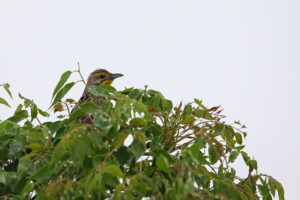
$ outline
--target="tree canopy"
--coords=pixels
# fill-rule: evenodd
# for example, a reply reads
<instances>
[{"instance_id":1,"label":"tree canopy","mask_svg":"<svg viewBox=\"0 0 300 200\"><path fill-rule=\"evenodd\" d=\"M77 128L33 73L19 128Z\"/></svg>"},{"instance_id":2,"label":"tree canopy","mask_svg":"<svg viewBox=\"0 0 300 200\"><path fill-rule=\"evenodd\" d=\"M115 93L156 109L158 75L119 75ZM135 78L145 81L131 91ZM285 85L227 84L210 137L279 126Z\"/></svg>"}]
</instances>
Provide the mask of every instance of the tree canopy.
<instances>
[{"instance_id":1,"label":"tree canopy","mask_svg":"<svg viewBox=\"0 0 300 200\"><path fill-rule=\"evenodd\" d=\"M160 92L146 87L142 89L130 88L118 91L113 86L101 85L89 89L91 94L100 98L101 108L90 102L79 106L77 111L70 113L70 109L76 104L72 98L64 98L75 82L68 82L72 71L67 71L61 77L53 92L51 110L56 113L61 113L54 121L47 121L50 113L39 108L34 101L19 94L22 103L18 106L11 117L0 122L0 199L39 199L43 200L54 199L107 199L120 200L149 199L179 200L188 199L234 199L263 199L268 200L277 196L280 200L284 199L284 190L281 184L274 178L258 171L258 163L244 149L244 140L247 135L244 125L237 121L231 124L226 123L220 106L208 108L200 100L195 98L193 102L174 106L173 102L163 96ZM250 171L247 177L240 177L232 166L238 157L242 157L244 161L244 167ZM92 124L82 124L78 122L78 118L86 114L93 115L94 119ZM12 99L8 83L1 85ZM9 102L0 96L0 103L9 107Z\"/></svg>"}]
</instances>

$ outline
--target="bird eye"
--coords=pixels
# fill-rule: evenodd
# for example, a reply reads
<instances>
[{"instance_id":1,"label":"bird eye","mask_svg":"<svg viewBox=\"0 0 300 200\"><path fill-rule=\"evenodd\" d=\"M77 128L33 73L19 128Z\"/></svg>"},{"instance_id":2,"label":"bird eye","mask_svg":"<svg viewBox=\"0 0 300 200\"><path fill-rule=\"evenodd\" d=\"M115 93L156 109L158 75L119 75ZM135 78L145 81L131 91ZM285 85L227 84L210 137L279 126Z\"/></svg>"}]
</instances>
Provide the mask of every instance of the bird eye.
<instances>
[{"instance_id":1,"label":"bird eye","mask_svg":"<svg viewBox=\"0 0 300 200\"><path fill-rule=\"evenodd\" d=\"M101 75L100 78L103 79L105 78L105 75Z\"/></svg>"}]
</instances>

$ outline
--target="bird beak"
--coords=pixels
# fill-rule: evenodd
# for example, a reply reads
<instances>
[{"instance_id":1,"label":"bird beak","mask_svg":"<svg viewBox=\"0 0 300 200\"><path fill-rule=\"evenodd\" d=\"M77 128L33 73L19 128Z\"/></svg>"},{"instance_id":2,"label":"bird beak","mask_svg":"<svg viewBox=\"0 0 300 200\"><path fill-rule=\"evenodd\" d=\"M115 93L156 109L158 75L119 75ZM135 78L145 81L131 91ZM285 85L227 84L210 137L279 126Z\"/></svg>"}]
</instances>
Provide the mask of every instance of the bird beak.
<instances>
[{"instance_id":1,"label":"bird beak","mask_svg":"<svg viewBox=\"0 0 300 200\"><path fill-rule=\"evenodd\" d=\"M112 79L112 80L123 76L123 74L115 73L116 74L111 74L110 79Z\"/></svg>"}]
</instances>

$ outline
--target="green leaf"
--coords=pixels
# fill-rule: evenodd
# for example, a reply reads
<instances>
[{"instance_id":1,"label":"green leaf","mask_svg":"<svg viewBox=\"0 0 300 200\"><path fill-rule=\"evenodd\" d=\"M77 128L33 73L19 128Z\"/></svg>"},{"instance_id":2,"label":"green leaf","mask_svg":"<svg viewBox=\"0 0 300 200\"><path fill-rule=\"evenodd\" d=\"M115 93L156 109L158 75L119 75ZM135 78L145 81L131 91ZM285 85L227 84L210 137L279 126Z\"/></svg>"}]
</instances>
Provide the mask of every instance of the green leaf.
<instances>
[{"instance_id":1,"label":"green leaf","mask_svg":"<svg viewBox=\"0 0 300 200\"><path fill-rule=\"evenodd\" d=\"M161 107L163 111L167 112L168 114L171 113L173 106L173 105L172 101L166 99L162 99L160 103L161 103Z\"/></svg>"},{"instance_id":2,"label":"green leaf","mask_svg":"<svg viewBox=\"0 0 300 200\"><path fill-rule=\"evenodd\" d=\"M158 157L156 161L156 165L158 169L166 173L168 173L169 170L167 169L169 168L167 159L166 158L165 159L162 155Z\"/></svg>"},{"instance_id":3,"label":"green leaf","mask_svg":"<svg viewBox=\"0 0 300 200\"><path fill-rule=\"evenodd\" d=\"M208 139L206 138L198 138L194 143L192 146L192 148L196 148L198 150L202 149L203 148L204 148L208 141Z\"/></svg>"},{"instance_id":4,"label":"green leaf","mask_svg":"<svg viewBox=\"0 0 300 200\"><path fill-rule=\"evenodd\" d=\"M223 164L221 164L218 169L218 174L220 177L223 173L224 167L223 169Z\"/></svg>"},{"instance_id":5,"label":"green leaf","mask_svg":"<svg viewBox=\"0 0 300 200\"><path fill-rule=\"evenodd\" d=\"M38 113L43 116L45 117L49 117L50 116L49 113L40 109L38 109Z\"/></svg>"},{"instance_id":6,"label":"green leaf","mask_svg":"<svg viewBox=\"0 0 300 200\"><path fill-rule=\"evenodd\" d=\"M17 113L18 114L22 115L20 114L22 114L26 115L27 113L27 117L19 116L19 115L15 115L7 119L7 120L17 123L23 120L28 117L28 113L25 109L23 112L23 110Z\"/></svg>"},{"instance_id":7,"label":"green leaf","mask_svg":"<svg viewBox=\"0 0 300 200\"><path fill-rule=\"evenodd\" d=\"M48 179L52 176L56 169L53 166L47 165L45 166L36 172L32 177L32 178L37 180L40 181Z\"/></svg>"},{"instance_id":8,"label":"green leaf","mask_svg":"<svg viewBox=\"0 0 300 200\"><path fill-rule=\"evenodd\" d=\"M98 86L94 86L89 88L89 92L93 95L99 97L108 97L112 96L110 95L111 91L113 91L114 88L113 87L110 89L103 86L109 86L107 85L100 85Z\"/></svg>"},{"instance_id":9,"label":"green leaf","mask_svg":"<svg viewBox=\"0 0 300 200\"><path fill-rule=\"evenodd\" d=\"M159 156L163 156L168 162L168 164L174 164L175 162L175 160L172 155L169 155L171 154L162 149L158 149L160 150L155 150L150 154L153 154L153 156L158 158Z\"/></svg>"},{"instance_id":10,"label":"green leaf","mask_svg":"<svg viewBox=\"0 0 300 200\"><path fill-rule=\"evenodd\" d=\"M164 98L164 96L158 91L151 89L149 89L148 92L150 95L154 95L160 97L160 98ZM146 88L148 87L147 85Z\"/></svg>"},{"instance_id":11,"label":"green leaf","mask_svg":"<svg viewBox=\"0 0 300 200\"><path fill-rule=\"evenodd\" d=\"M121 146L117 151L115 154L115 156L120 164L121 165L125 164L126 163L130 160L131 156L129 152L127 147L123 146Z\"/></svg>"},{"instance_id":12,"label":"green leaf","mask_svg":"<svg viewBox=\"0 0 300 200\"><path fill-rule=\"evenodd\" d=\"M0 104L7 105L5 106L11 107L6 100L1 97L0 98Z\"/></svg>"},{"instance_id":13,"label":"green leaf","mask_svg":"<svg viewBox=\"0 0 300 200\"><path fill-rule=\"evenodd\" d=\"M50 107L50 108L58 102L61 101L61 100L66 94L74 85L75 83L73 82L69 82L71 83L66 84L56 95Z\"/></svg>"},{"instance_id":14,"label":"green leaf","mask_svg":"<svg viewBox=\"0 0 300 200\"><path fill-rule=\"evenodd\" d=\"M20 94L22 93L20 93L18 94L18 95L20 99L24 100L26 98Z\"/></svg>"},{"instance_id":15,"label":"green leaf","mask_svg":"<svg viewBox=\"0 0 300 200\"><path fill-rule=\"evenodd\" d=\"M166 99L166 109L165 109L168 113L172 113L171 112L173 108L173 102L170 100Z\"/></svg>"},{"instance_id":16,"label":"green leaf","mask_svg":"<svg viewBox=\"0 0 300 200\"><path fill-rule=\"evenodd\" d=\"M129 133L127 132L122 132L118 134L118 136L115 141L114 141L112 146L115 148L117 148L123 145L126 138L128 137Z\"/></svg>"},{"instance_id":17,"label":"green leaf","mask_svg":"<svg viewBox=\"0 0 300 200\"><path fill-rule=\"evenodd\" d=\"M147 123L144 119L140 118L134 118L130 121L130 125L133 126L146 127L147 125Z\"/></svg>"},{"instance_id":18,"label":"green leaf","mask_svg":"<svg viewBox=\"0 0 300 200\"><path fill-rule=\"evenodd\" d=\"M285 194L284 189L282 185L282 184L273 178L270 178L274 181L278 194L279 200L284 200L285 198L284 197L284 192Z\"/></svg>"},{"instance_id":19,"label":"green leaf","mask_svg":"<svg viewBox=\"0 0 300 200\"><path fill-rule=\"evenodd\" d=\"M95 114L99 112L99 107L95 104L91 102L86 102L88 103L82 104L80 105L79 108L81 111L87 114L88 113Z\"/></svg>"},{"instance_id":20,"label":"green leaf","mask_svg":"<svg viewBox=\"0 0 300 200\"><path fill-rule=\"evenodd\" d=\"M26 118L30 115L28 115L28 111L26 110L22 110L18 111L16 114L15 112L15 116L18 116L22 118Z\"/></svg>"},{"instance_id":21,"label":"green leaf","mask_svg":"<svg viewBox=\"0 0 300 200\"><path fill-rule=\"evenodd\" d=\"M98 116L97 115L94 119L94 122L93 122L95 126L95 127L103 129L108 127L109 126L109 122L107 118L105 116L101 115Z\"/></svg>"},{"instance_id":22,"label":"green leaf","mask_svg":"<svg viewBox=\"0 0 300 200\"><path fill-rule=\"evenodd\" d=\"M42 193L38 192L36 196L37 196L37 200L53 200L53 198Z\"/></svg>"},{"instance_id":23,"label":"green leaf","mask_svg":"<svg viewBox=\"0 0 300 200\"><path fill-rule=\"evenodd\" d=\"M5 172L1 167L0 170L0 183L3 183L4 185L8 184L6 182L6 177Z\"/></svg>"},{"instance_id":24,"label":"green leaf","mask_svg":"<svg viewBox=\"0 0 300 200\"><path fill-rule=\"evenodd\" d=\"M146 142L146 136L144 132L143 131L135 130L134 133L134 138L139 140L144 143Z\"/></svg>"},{"instance_id":25,"label":"green leaf","mask_svg":"<svg viewBox=\"0 0 300 200\"><path fill-rule=\"evenodd\" d=\"M55 165L62 162L66 157L68 157L66 158L71 157L70 153L67 152L67 145L65 145L64 141L62 141L56 145L56 147L53 151L53 155L51 159L50 165L54 166ZM50 169L51 167L47 165ZM70 148L69 146L68 144L68 148Z\"/></svg>"},{"instance_id":26,"label":"green leaf","mask_svg":"<svg viewBox=\"0 0 300 200\"><path fill-rule=\"evenodd\" d=\"M118 91L121 93L127 95L132 91L135 89L133 87L129 88L124 87L126 88L122 91Z\"/></svg>"},{"instance_id":27,"label":"green leaf","mask_svg":"<svg viewBox=\"0 0 300 200\"><path fill-rule=\"evenodd\" d=\"M189 115L188 116L187 115L181 123L182 124L193 124L195 121L196 120L193 116Z\"/></svg>"},{"instance_id":28,"label":"green leaf","mask_svg":"<svg viewBox=\"0 0 300 200\"><path fill-rule=\"evenodd\" d=\"M71 114L71 115L69 119L64 120L60 125L59 127L61 127L65 124L69 122L71 122L75 120L84 115L86 114L81 110L80 109L75 111Z\"/></svg>"},{"instance_id":29,"label":"green leaf","mask_svg":"<svg viewBox=\"0 0 300 200\"><path fill-rule=\"evenodd\" d=\"M193 111L192 105L190 104L188 104L184 107L183 112L183 116L185 117L191 115Z\"/></svg>"},{"instance_id":30,"label":"green leaf","mask_svg":"<svg viewBox=\"0 0 300 200\"><path fill-rule=\"evenodd\" d=\"M143 113L148 114L149 114L147 106L146 106L142 103L138 102L134 102L133 107L137 113L138 112L140 115L143 111Z\"/></svg>"},{"instance_id":31,"label":"green leaf","mask_svg":"<svg viewBox=\"0 0 300 200\"><path fill-rule=\"evenodd\" d=\"M232 151L230 154L229 158L229 162L232 162L233 163L238 156L239 155L239 151Z\"/></svg>"},{"instance_id":32,"label":"green leaf","mask_svg":"<svg viewBox=\"0 0 300 200\"><path fill-rule=\"evenodd\" d=\"M211 114L206 110L198 109L197 108L194 112L194 114L195 116L209 120L212 120L213 118Z\"/></svg>"},{"instance_id":33,"label":"green leaf","mask_svg":"<svg viewBox=\"0 0 300 200\"><path fill-rule=\"evenodd\" d=\"M228 125L227 126L226 124L225 129L224 135L227 140L230 141L233 139L234 135L234 131L232 127Z\"/></svg>"},{"instance_id":34,"label":"green leaf","mask_svg":"<svg viewBox=\"0 0 300 200\"><path fill-rule=\"evenodd\" d=\"M101 89L103 89L110 93L112 93L116 92L116 90L113 86L104 84L96 86L96 88Z\"/></svg>"},{"instance_id":35,"label":"green leaf","mask_svg":"<svg viewBox=\"0 0 300 200\"><path fill-rule=\"evenodd\" d=\"M31 106L31 121L33 121L33 118L34 120L37 116L37 109L38 109L36 104L32 101L30 108Z\"/></svg>"},{"instance_id":36,"label":"green leaf","mask_svg":"<svg viewBox=\"0 0 300 200\"><path fill-rule=\"evenodd\" d=\"M145 144L139 140L138 139L134 139L134 140L131 145L131 147L133 150L133 152L135 156L136 160L145 153L146 147L145 149Z\"/></svg>"},{"instance_id":37,"label":"green leaf","mask_svg":"<svg viewBox=\"0 0 300 200\"><path fill-rule=\"evenodd\" d=\"M113 187L119 184L119 181L116 177L109 173L103 173L103 177L104 181L107 185L113 186Z\"/></svg>"},{"instance_id":38,"label":"green leaf","mask_svg":"<svg viewBox=\"0 0 300 200\"><path fill-rule=\"evenodd\" d=\"M14 115L21 110L22 110L23 106L22 104L19 104L14 113Z\"/></svg>"},{"instance_id":39,"label":"green leaf","mask_svg":"<svg viewBox=\"0 0 300 200\"><path fill-rule=\"evenodd\" d=\"M118 166L114 165L109 165L105 167L103 171L105 172L103 173L109 173L114 176L118 178L122 178L124 175L123 173Z\"/></svg>"},{"instance_id":40,"label":"green leaf","mask_svg":"<svg viewBox=\"0 0 300 200\"><path fill-rule=\"evenodd\" d=\"M32 102L32 101L26 98L24 100L24 104L25 108L27 108L31 106Z\"/></svg>"},{"instance_id":41,"label":"green leaf","mask_svg":"<svg viewBox=\"0 0 300 200\"><path fill-rule=\"evenodd\" d=\"M208 139L200 138L195 141L195 142L191 147L187 148L187 149L192 156L195 160L194 161L198 162L196 163L204 164L208 164L210 163L206 160L207 158L207 156L204 156L204 155L200 150L206 146L207 140Z\"/></svg>"},{"instance_id":42,"label":"green leaf","mask_svg":"<svg viewBox=\"0 0 300 200\"><path fill-rule=\"evenodd\" d=\"M245 163L247 164L245 165L249 165L250 159L250 158L246 152L242 151L241 154L243 158Z\"/></svg>"},{"instance_id":43,"label":"green leaf","mask_svg":"<svg viewBox=\"0 0 300 200\"><path fill-rule=\"evenodd\" d=\"M30 158L26 157L22 157L19 162L18 167L18 174L21 174L26 172L30 170L32 170L34 164L31 160Z\"/></svg>"},{"instance_id":44,"label":"green leaf","mask_svg":"<svg viewBox=\"0 0 300 200\"><path fill-rule=\"evenodd\" d=\"M67 71L62 74L60 79L54 90L52 96L52 100L54 97L57 93L64 85L68 79L72 72L71 71Z\"/></svg>"},{"instance_id":45,"label":"green leaf","mask_svg":"<svg viewBox=\"0 0 300 200\"><path fill-rule=\"evenodd\" d=\"M209 145L208 151L209 155L209 159L212 164L214 164L218 161L219 157L218 153L217 152L215 147L211 145L210 147Z\"/></svg>"},{"instance_id":46,"label":"green leaf","mask_svg":"<svg viewBox=\"0 0 300 200\"><path fill-rule=\"evenodd\" d=\"M240 133L235 132L234 134L237 142L238 144L242 144L243 140L242 141L242 137Z\"/></svg>"},{"instance_id":47,"label":"green leaf","mask_svg":"<svg viewBox=\"0 0 300 200\"><path fill-rule=\"evenodd\" d=\"M132 90L129 94L129 96L130 98L138 100L139 99L141 95L141 91L139 89L136 89Z\"/></svg>"},{"instance_id":48,"label":"green leaf","mask_svg":"<svg viewBox=\"0 0 300 200\"><path fill-rule=\"evenodd\" d=\"M248 198L244 193L239 190L237 190L238 193L241 200L248 200Z\"/></svg>"},{"instance_id":49,"label":"green leaf","mask_svg":"<svg viewBox=\"0 0 300 200\"><path fill-rule=\"evenodd\" d=\"M4 88L11 98L12 100L13 98L11 92L9 89L10 85L7 83L3 84L3 86Z\"/></svg>"},{"instance_id":50,"label":"green leaf","mask_svg":"<svg viewBox=\"0 0 300 200\"><path fill-rule=\"evenodd\" d=\"M119 132L117 127L116 126L112 126L109 130L107 134L110 139L112 139L119 135Z\"/></svg>"},{"instance_id":51,"label":"green leaf","mask_svg":"<svg viewBox=\"0 0 300 200\"><path fill-rule=\"evenodd\" d=\"M270 190L271 193L274 198L275 196L276 188L276 184L271 177L270 179L269 177L269 182L268 183Z\"/></svg>"},{"instance_id":52,"label":"green leaf","mask_svg":"<svg viewBox=\"0 0 300 200\"><path fill-rule=\"evenodd\" d=\"M256 170L257 170L257 161L255 160L250 160L249 163L250 167L251 167Z\"/></svg>"},{"instance_id":53,"label":"green leaf","mask_svg":"<svg viewBox=\"0 0 300 200\"><path fill-rule=\"evenodd\" d=\"M270 192L268 187L263 185L258 185L258 189L263 198L263 199L267 199L271 197Z\"/></svg>"},{"instance_id":54,"label":"green leaf","mask_svg":"<svg viewBox=\"0 0 300 200\"><path fill-rule=\"evenodd\" d=\"M213 127L219 135L222 135L224 133L225 129L225 125L221 123L216 124L214 127Z\"/></svg>"},{"instance_id":55,"label":"green leaf","mask_svg":"<svg viewBox=\"0 0 300 200\"><path fill-rule=\"evenodd\" d=\"M207 108L202 104L202 100L200 100L196 98L194 98L194 102L198 105L203 109L206 110Z\"/></svg>"},{"instance_id":56,"label":"green leaf","mask_svg":"<svg viewBox=\"0 0 300 200\"><path fill-rule=\"evenodd\" d=\"M148 105L159 111L160 111L160 105L161 97L157 96L151 96L149 100Z\"/></svg>"},{"instance_id":57,"label":"green leaf","mask_svg":"<svg viewBox=\"0 0 300 200\"><path fill-rule=\"evenodd\" d=\"M112 105L111 101L103 101L102 105L101 106L102 111L108 114L110 114L113 108L113 103Z\"/></svg>"},{"instance_id":58,"label":"green leaf","mask_svg":"<svg viewBox=\"0 0 300 200\"><path fill-rule=\"evenodd\" d=\"M89 155L91 151L91 147L85 135L78 134L80 135L80 138L73 138L73 140L68 144L68 148L70 152L72 159L75 164L77 164L82 167L84 163L85 156ZM81 148L78 148L79 147Z\"/></svg>"}]
</instances>

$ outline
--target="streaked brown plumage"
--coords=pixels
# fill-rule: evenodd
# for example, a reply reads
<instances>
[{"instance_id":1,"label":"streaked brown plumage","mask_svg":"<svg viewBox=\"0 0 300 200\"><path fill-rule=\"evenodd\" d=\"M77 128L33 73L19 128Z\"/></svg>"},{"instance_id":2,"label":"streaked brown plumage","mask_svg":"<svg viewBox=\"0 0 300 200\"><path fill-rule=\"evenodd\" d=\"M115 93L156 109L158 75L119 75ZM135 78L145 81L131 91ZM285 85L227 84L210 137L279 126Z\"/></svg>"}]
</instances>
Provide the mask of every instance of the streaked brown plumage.
<instances>
[{"instance_id":1,"label":"streaked brown plumage","mask_svg":"<svg viewBox=\"0 0 300 200\"><path fill-rule=\"evenodd\" d=\"M91 73L88 78L86 86L83 93L81 97L77 103L74 107L71 112L72 113L77 110L78 110L79 105L82 104L89 102L92 102L99 106L100 106L99 98L94 96L91 94L89 92L88 88L92 86L95 86L103 84L111 85L114 79L115 79L124 75L116 73L111 73L104 69L97 69ZM92 123L93 119L93 116L91 115L85 115L81 117L80 116L79 121L82 123Z\"/></svg>"}]
</instances>

